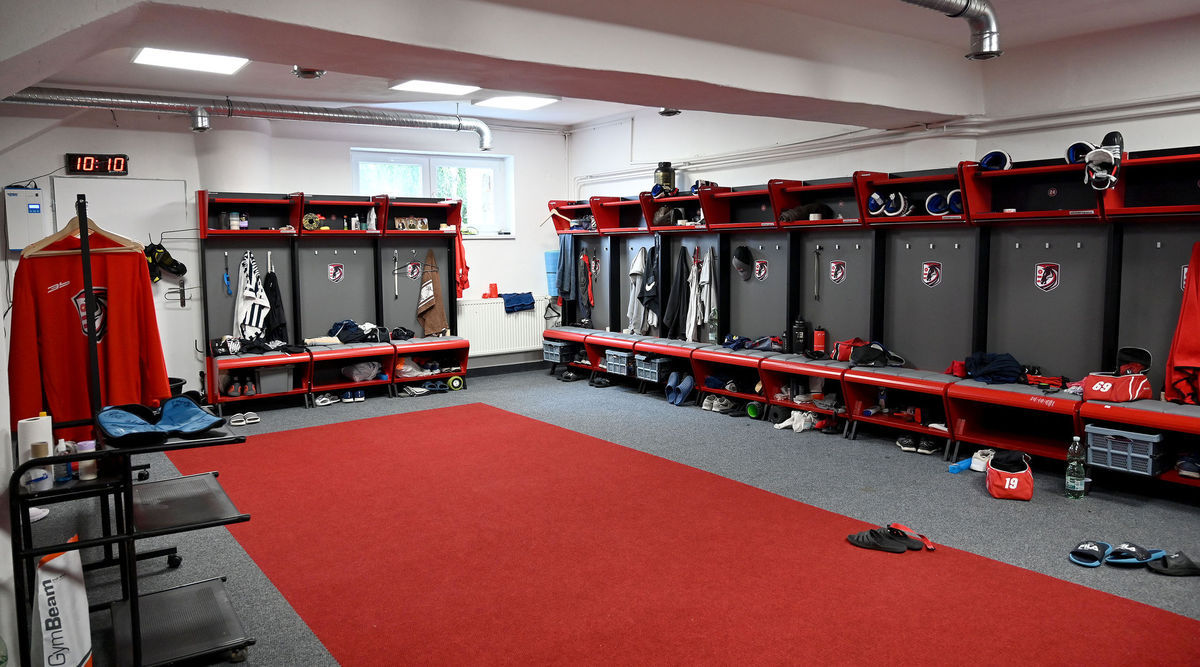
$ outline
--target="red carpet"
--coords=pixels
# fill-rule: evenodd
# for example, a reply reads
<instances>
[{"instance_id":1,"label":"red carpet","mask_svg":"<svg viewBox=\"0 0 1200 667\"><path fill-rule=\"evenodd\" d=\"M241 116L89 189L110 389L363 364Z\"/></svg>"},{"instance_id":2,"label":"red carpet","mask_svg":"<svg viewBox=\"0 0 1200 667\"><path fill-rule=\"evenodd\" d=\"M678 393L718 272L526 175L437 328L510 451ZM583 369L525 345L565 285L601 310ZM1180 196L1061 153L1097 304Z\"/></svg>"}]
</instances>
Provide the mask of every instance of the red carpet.
<instances>
[{"instance_id":1,"label":"red carpet","mask_svg":"<svg viewBox=\"0 0 1200 667\"><path fill-rule=\"evenodd\" d=\"M753 663L1073 664L1127 660L1135 664L1196 664L1200 622L951 548L897 555L852 548L844 537L868 525L676 463L487 406L475 404L255 436L246 445L174 452L170 457L184 474L219 469L221 483L251 522L230 527L234 535L339 661L345 665L514 663L518 664Z\"/></svg>"}]
</instances>

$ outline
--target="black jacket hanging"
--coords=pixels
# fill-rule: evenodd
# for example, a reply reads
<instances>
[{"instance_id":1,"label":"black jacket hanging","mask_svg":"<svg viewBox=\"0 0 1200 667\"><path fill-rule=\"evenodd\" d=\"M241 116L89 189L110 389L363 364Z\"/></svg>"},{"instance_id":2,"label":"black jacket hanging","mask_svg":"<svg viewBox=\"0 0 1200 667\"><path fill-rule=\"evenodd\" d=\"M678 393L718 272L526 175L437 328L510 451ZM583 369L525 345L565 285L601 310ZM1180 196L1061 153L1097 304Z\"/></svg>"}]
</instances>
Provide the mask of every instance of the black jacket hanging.
<instances>
[{"instance_id":1,"label":"black jacket hanging","mask_svg":"<svg viewBox=\"0 0 1200 667\"><path fill-rule=\"evenodd\" d=\"M578 289L576 265L577 259L574 251L575 245L573 236L569 234L564 234L559 236L559 255L557 279L557 289L559 297L565 302L577 300Z\"/></svg>"},{"instance_id":2,"label":"black jacket hanging","mask_svg":"<svg viewBox=\"0 0 1200 667\"><path fill-rule=\"evenodd\" d=\"M660 296L658 262L658 249L657 245L648 249L644 289L638 297L642 304L654 316L648 320L652 326L658 323L660 318Z\"/></svg>"},{"instance_id":3,"label":"black jacket hanging","mask_svg":"<svg viewBox=\"0 0 1200 667\"><path fill-rule=\"evenodd\" d=\"M673 339L680 338L684 335L689 293L688 280L690 271L689 258L686 248L680 246L677 264L671 275L671 287L665 308L662 315L662 327L665 337Z\"/></svg>"},{"instance_id":4,"label":"black jacket hanging","mask_svg":"<svg viewBox=\"0 0 1200 667\"><path fill-rule=\"evenodd\" d=\"M284 342L288 342L287 326L283 303L277 276L274 272L270 270L263 281L263 287L270 305L270 310L265 317L263 339L269 341L276 340Z\"/></svg>"}]
</instances>

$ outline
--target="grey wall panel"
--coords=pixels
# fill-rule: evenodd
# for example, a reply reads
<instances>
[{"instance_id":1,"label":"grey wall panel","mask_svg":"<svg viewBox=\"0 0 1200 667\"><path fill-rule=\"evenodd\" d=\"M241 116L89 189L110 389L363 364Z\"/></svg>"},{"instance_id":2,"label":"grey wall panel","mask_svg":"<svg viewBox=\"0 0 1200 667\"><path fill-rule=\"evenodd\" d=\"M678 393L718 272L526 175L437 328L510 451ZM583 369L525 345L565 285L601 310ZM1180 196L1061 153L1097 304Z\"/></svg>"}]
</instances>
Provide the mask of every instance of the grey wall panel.
<instances>
[{"instance_id":1,"label":"grey wall panel","mask_svg":"<svg viewBox=\"0 0 1200 667\"><path fill-rule=\"evenodd\" d=\"M631 236L612 237L610 243L610 254L609 258L618 274L617 278L619 294L616 310L618 314L618 318L612 329L626 329L630 324L626 316L629 299L630 284L628 275L630 266L640 249L646 249L647 255L654 246L654 236L640 234Z\"/></svg>"},{"instance_id":2,"label":"grey wall panel","mask_svg":"<svg viewBox=\"0 0 1200 667\"><path fill-rule=\"evenodd\" d=\"M972 352L972 330L976 279L978 231L972 228L918 229L891 228L884 235L886 248L884 302L883 343L906 359L907 365L917 368L940 371L956 359L962 359Z\"/></svg>"},{"instance_id":3,"label":"grey wall panel","mask_svg":"<svg viewBox=\"0 0 1200 667\"><path fill-rule=\"evenodd\" d=\"M1200 232L1194 224L1157 224L1148 226L1132 226L1125 228L1121 275L1121 300L1118 345L1147 348L1154 355L1150 376L1155 396L1162 390L1167 358L1181 307L1183 270L1188 264L1193 244L1200 241Z\"/></svg>"},{"instance_id":4,"label":"grey wall panel","mask_svg":"<svg viewBox=\"0 0 1200 667\"><path fill-rule=\"evenodd\" d=\"M663 283L660 290L660 303L664 311L668 303L678 264L678 258L681 247L685 250L689 258L694 257L698 249L701 258L711 247L720 262L720 237L716 234L662 234L660 265ZM664 337L667 333L660 327L659 331ZM687 276L684 275L684 285L687 286Z\"/></svg>"},{"instance_id":5,"label":"grey wall panel","mask_svg":"<svg viewBox=\"0 0 1200 667\"><path fill-rule=\"evenodd\" d=\"M997 228L992 231L989 275L988 352L1010 352L1022 365L1040 365L1044 373L1077 379L1101 367L1104 318L1105 276L1108 255L1107 228L1074 226L1070 227L1037 227ZM1035 283L1036 267L1041 263L1059 264L1057 282L1053 289L1042 289Z\"/></svg>"},{"instance_id":6,"label":"grey wall panel","mask_svg":"<svg viewBox=\"0 0 1200 667\"><path fill-rule=\"evenodd\" d=\"M755 275L744 281L735 269L731 272L730 285L730 310L728 328L731 333L752 338L769 335L782 336L787 328L787 287L789 247L787 232L737 233L730 235L730 252L743 244L747 247L755 261L766 261L765 279L761 280ZM724 261L733 262L731 256Z\"/></svg>"},{"instance_id":7,"label":"grey wall panel","mask_svg":"<svg viewBox=\"0 0 1200 667\"><path fill-rule=\"evenodd\" d=\"M576 252L580 255L586 253L592 265L592 284L593 306L590 327L598 329L608 329L612 325L609 308L612 298L609 288L612 267L609 237L577 236L576 241Z\"/></svg>"},{"instance_id":8,"label":"grey wall panel","mask_svg":"<svg viewBox=\"0 0 1200 667\"><path fill-rule=\"evenodd\" d=\"M239 266L244 252L248 250L252 252L261 274L264 278L267 272L268 252L278 278L291 340L295 340L295 315L292 311L292 264L290 239L212 237L205 240L203 253L206 281L204 288L207 301L207 325L210 339L233 334L234 296L227 293L223 278L227 266L230 279L230 289L236 292Z\"/></svg>"},{"instance_id":9,"label":"grey wall panel","mask_svg":"<svg viewBox=\"0 0 1200 667\"><path fill-rule=\"evenodd\" d=\"M378 272L379 278L382 282L383 308L383 324L390 328L404 326L422 335L423 331L416 317L416 307L418 302L421 280L419 276L415 279L409 277L407 267L410 262L423 262L427 251L432 247L437 262L444 300L448 309L454 293L453 267L448 265L447 243L445 239L428 237L407 237L401 238L385 236L381 241L381 266ZM487 291L487 286L473 283L472 291L477 296ZM394 258L398 260L400 273L396 282L393 277ZM464 292L464 298L472 296ZM307 315L305 321L307 327Z\"/></svg>"},{"instance_id":10,"label":"grey wall panel","mask_svg":"<svg viewBox=\"0 0 1200 667\"><path fill-rule=\"evenodd\" d=\"M860 229L840 230L809 230L794 232L793 241L798 247L793 257L800 264L793 268L793 275L797 275L800 289L797 316L827 330L827 345L831 347L833 342L855 337L868 338L870 334L871 304L874 270L874 245L872 231ZM840 263L836 275L831 269L834 262Z\"/></svg>"},{"instance_id":11,"label":"grey wall panel","mask_svg":"<svg viewBox=\"0 0 1200 667\"><path fill-rule=\"evenodd\" d=\"M298 270L301 299L303 306L301 338L325 336L333 323L345 319L378 324L375 308L375 284L377 277L372 240L368 239L346 238L322 238L318 239L301 239L298 243ZM330 267L333 263L344 265L344 275L338 283L330 280Z\"/></svg>"}]
</instances>

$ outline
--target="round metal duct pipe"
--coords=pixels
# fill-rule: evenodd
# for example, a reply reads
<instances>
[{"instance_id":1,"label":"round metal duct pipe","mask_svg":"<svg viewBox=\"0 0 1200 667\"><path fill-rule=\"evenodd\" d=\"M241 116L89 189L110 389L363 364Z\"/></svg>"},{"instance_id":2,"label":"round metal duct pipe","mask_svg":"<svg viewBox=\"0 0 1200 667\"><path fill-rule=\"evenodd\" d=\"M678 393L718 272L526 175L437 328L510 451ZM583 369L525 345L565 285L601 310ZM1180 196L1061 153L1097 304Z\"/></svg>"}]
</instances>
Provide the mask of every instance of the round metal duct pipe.
<instances>
[{"instance_id":1,"label":"round metal duct pipe","mask_svg":"<svg viewBox=\"0 0 1200 667\"><path fill-rule=\"evenodd\" d=\"M207 130L209 116L245 117L284 120L311 121L458 131L467 130L478 133L480 150L486 151L492 149L491 129L480 119L417 113L361 109L342 109L323 107L245 102L223 99L183 98L78 90L31 87L4 99L8 103L153 112L191 116L193 131Z\"/></svg>"},{"instance_id":2,"label":"round metal duct pipe","mask_svg":"<svg viewBox=\"0 0 1200 667\"><path fill-rule=\"evenodd\" d=\"M901 0L907 3L939 11L952 18L963 17L971 28L970 49L965 57L975 60L985 60L997 57L1003 53L1000 48L996 13L989 0Z\"/></svg>"}]
</instances>

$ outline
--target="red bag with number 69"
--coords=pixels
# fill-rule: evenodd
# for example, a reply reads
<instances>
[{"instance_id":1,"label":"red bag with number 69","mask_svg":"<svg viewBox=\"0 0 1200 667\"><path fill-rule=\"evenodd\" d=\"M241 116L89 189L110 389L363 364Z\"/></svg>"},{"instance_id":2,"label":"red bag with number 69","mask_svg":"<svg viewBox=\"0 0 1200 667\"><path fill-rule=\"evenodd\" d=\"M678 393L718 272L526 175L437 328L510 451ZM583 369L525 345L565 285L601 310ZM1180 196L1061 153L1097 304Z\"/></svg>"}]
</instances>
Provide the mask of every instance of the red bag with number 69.
<instances>
[{"instance_id":1,"label":"red bag with number 69","mask_svg":"<svg viewBox=\"0 0 1200 667\"><path fill-rule=\"evenodd\" d=\"M1031 500L1033 492L1033 478L1029 462L1029 455L1022 452L999 450L987 464L986 471L986 484L989 494L999 499ZM1018 469L1015 472L1004 468Z\"/></svg>"},{"instance_id":2,"label":"red bag with number 69","mask_svg":"<svg viewBox=\"0 0 1200 667\"><path fill-rule=\"evenodd\" d=\"M1112 375L1096 373L1087 376L1083 381L1083 400L1098 400L1112 402L1126 402L1151 398L1152 393L1149 379L1143 374L1122 375Z\"/></svg>"}]
</instances>

